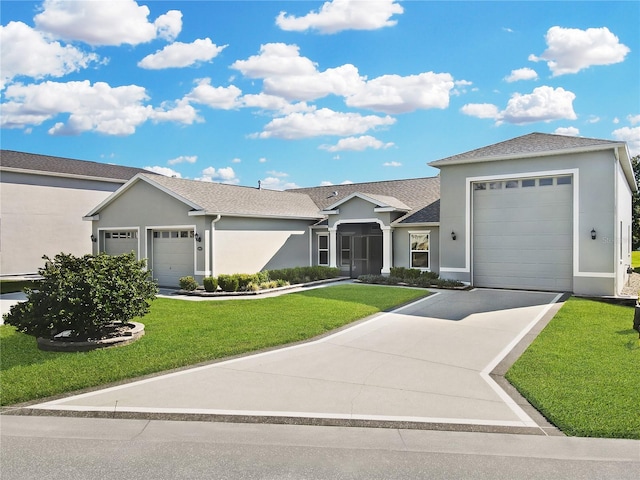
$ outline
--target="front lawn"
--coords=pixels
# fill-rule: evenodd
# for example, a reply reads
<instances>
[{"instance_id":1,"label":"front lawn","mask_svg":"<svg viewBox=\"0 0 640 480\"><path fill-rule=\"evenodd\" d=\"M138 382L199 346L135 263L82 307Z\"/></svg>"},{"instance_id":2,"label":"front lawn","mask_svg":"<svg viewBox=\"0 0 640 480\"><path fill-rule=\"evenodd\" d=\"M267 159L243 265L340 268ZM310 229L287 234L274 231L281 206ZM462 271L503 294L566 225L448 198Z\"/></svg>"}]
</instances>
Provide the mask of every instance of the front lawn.
<instances>
[{"instance_id":1,"label":"front lawn","mask_svg":"<svg viewBox=\"0 0 640 480\"><path fill-rule=\"evenodd\" d=\"M640 268L640 251L632 251L632 268Z\"/></svg>"},{"instance_id":2,"label":"front lawn","mask_svg":"<svg viewBox=\"0 0 640 480\"><path fill-rule=\"evenodd\" d=\"M269 298L246 300L202 301L195 302L174 299L158 298L152 304L151 312L142 319L146 333L142 339L128 346L81 353L66 353L44 352L37 349L34 337L18 333L10 326L0 326L0 339L1 405L8 405L117 381L311 338L367 316L425 296L429 292L411 289L361 285L342 285L316 289Z\"/></svg>"},{"instance_id":3,"label":"front lawn","mask_svg":"<svg viewBox=\"0 0 640 480\"><path fill-rule=\"evenodd\" d=\"M566 434L578 436L640 439L640 345L637 332L633 328L633 308L585 299L571 298L560 310L549 324L508 372L506 377L533 405Z\"/></svg>"}]
</instances>

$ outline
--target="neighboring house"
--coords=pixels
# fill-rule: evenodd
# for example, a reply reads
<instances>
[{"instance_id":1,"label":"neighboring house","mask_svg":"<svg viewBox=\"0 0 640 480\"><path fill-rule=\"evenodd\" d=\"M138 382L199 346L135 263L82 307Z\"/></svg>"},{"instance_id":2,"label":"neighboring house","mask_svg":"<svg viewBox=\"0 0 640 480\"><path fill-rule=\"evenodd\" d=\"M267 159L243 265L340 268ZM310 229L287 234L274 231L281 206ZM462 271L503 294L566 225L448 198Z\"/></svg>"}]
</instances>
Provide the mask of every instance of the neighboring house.
<instances>
[{"instance_id":1,"label":"neighboring house","mask_svg":"<svg viewBox=\"0 0 640 480\"><path fill-rule=\"evenodd\" d=\"M146 258L160 285L175 286L181 276L193 275L197 278L224 273L252 273L260 270L306 265L326 265L340 268L345 275L389 274L392 267L399 266L434 271L442 277L456 279L476 286L566 291L590 295L616 295L626 283L631 257L631 195L637 190L626 143L535 133L431 163L442 171L438 177L305 188L283 192L139 174L87 214L97 238L95 249L113 254L135 250L139 258Z\"/></svg>"},{"instance_id":2,"label":"neighboring house","mask_svg":"<svg viewBox=\"0 0 640 480\"><path fill-rule=\"evenodd\" d=\"M0 276L34 274L43 264L42 255L52 256L63 251L77 255L92 253L91 226L82 220L88 209L101 202L135 175L143 171L142 169L5 150L0 151Z\"/></svg>"}]
</instances>

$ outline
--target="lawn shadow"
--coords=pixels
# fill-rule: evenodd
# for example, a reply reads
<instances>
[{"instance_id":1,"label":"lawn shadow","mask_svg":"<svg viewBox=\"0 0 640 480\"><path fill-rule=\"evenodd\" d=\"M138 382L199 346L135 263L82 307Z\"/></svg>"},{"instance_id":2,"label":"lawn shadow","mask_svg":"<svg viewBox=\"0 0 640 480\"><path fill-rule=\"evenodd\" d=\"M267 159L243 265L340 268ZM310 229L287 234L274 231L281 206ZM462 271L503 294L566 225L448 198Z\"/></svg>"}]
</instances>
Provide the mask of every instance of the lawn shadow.
<instances>
[{"instance_id":1,"label":"lawn shadow","mask_svg":"<svg viewBox=\"0 0 640 480\"><path fill-rule=\"evenodd\" d=\"M635 336L638 332L634 329L625 329L627 330L622 330L615 332L618 334L623 336L627 336L633 334L633 338L627 342L626 341L625 347L629 350L633 351L634 350L640 350L640 338Z\"/></svg>"},{"instance_id":2,"label":"lawn shadow","mask_svg":"<svg viewBox=\"0 0 640 480\"><path fill-rule=\"evenodd\" d=\"M46 352L39 349L37 345L36 338L22 333L17 332L9 337L2 338L1 343L2 343L0 357L0 361L1 371L6 371L12 368L20 366L27 366L47 362L65 353L53 352Z\"/></svg>"}]
</instances>

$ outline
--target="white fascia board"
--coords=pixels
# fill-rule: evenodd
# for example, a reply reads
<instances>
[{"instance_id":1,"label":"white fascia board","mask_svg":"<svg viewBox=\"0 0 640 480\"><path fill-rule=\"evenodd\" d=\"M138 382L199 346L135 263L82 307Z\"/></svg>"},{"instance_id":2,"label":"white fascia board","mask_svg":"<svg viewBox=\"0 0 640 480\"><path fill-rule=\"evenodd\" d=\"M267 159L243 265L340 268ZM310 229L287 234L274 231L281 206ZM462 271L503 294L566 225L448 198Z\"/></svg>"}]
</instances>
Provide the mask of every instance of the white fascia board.
<instances>
[{"instance_id":1,"label":"white fascia board","mask_svg":"<svg viewBox=\"0 0 640 480\"><path fill-rule=\"evenodd\" d=\"M392 222L390 225L395 228L396 227L412 228L415 227L438 227L440 226L440 222L416 222L408 223L396 222Z\"/></svg>"},{"instance_id":2,"label":"white fascia board","mask_svg":"<svg viewBox=\"0 0 640 480\"><path fill-rule=\"evenodd\" d=\"M632 164L631 159L630 153L628 149L628 145L626 143L619 146L616 152L616 157L620 164L622 168L628 183L633 193L638 191L638 186L636 182Z\"/></svg>"},{"instance_id":3,"label":"white fascia board","mask_svg":"<svg viewBox=\"0 0 640 480\"><path fill-rule=\"evenodd\" d=\"M335 209L331 210L324 210L320 211L320 214L324 216L325 215L336 215L340 213L340 210L338 209Z\"/></svg>"},{"instance_id":4,"label":"white fascia board","mask_svg":"<svg viewBox=\"0 0 640 480\"><path fill-rule=\"evenodd\" d=\"M40 170L35 170L10 167L1 167L0 170L8 172L29 174L34 175L67 178L76 179L97 181L109 183L125 184L128 180L103 177L75 174L63 173Z\"/></svg>"},{"instance_id":5,"label":"white fascia board","mask_svg":"<svg viewBox=\"0 0 640 480\"><path fill-rule=\"evenodd\" d=\"M255 214L239 214L235 213L213 212L209 212L203 211L202 215L206 215L215 216L219 215L224 217L247 218L275 219L288 220L297 220L316 221L323 220L323 216L293 216L277 215Z\"/></svg>"},{"instance_id":6,"label":"white fascia board","mask_svg":"<svg viewBox=\"0 0 640 480\"><path fill-rule=\"evenodd\" d=\"M622 147L626 148L626 143L611 143L609 144L597 145L539 152L521 153L516 153L505 155L491 156L472 158L463 158L455 160L437 160L429 163L426 165L438 168L444 166L464 164L482 163L487 162L510 160L562 155L618 149Z\"/></svg>"},{"instance_id":7,"label":"white fascia board","mask_svg":"<svg viewBox=\"0 0 640 480\"><path fill-rule=\"evenodd\" d=\"M188 212L188 216L206 216L207 214L207 212L203 210L193 210L195 211L190 211Z\"/></svg>"},{"instance_id":8,"label":"white fascia board","mask_svg":"<svg viewBox=\"0 0 640 480\"><path fill-rule=\"evenodd\" d=\"M405 212L405 213L409 211L409 209L402 209L389 206L384 206L386 207L376 207L374 208L374 212L378 213L395 212Z\"/></svg>"},{"instance_id":9,"label":"white fascia board","mask_svg":"<svg viewBox=\"0 0 640 480\"><path fill-rule=\"evenodd\" d=\"M82 220L85 221L99 221L99 214L91 216L86 216L82 217Z\"/></svg>"}]
</instances>

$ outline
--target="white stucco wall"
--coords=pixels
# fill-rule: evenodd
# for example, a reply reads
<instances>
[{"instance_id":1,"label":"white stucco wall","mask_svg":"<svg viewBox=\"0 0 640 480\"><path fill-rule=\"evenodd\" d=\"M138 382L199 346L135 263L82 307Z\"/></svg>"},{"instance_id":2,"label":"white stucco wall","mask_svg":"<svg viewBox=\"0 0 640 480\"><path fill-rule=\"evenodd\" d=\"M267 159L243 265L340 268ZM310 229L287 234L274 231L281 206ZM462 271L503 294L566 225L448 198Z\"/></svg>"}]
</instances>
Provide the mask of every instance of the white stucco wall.
<instances>
[{"instance_id":1,"label":"white stucco wall","mask_svg":"<svg viewBox=\"0 0 640 480\"><path fill-rule=\"evenodd\" d=\"M46 254L51 257L60 252L82 255L91 253L92 247L90 236L92 232L90 223L83 221L82 217L94 206L98 204L119 187L122 183L92 181L3 171L0 189L0 274L4 276L34 273L43 265L42 256Z\"/></svg>"}]
</instances>

